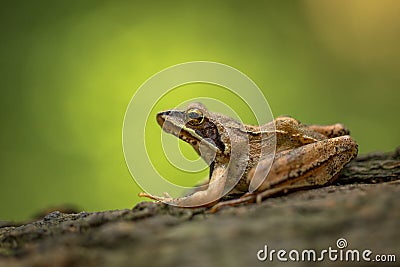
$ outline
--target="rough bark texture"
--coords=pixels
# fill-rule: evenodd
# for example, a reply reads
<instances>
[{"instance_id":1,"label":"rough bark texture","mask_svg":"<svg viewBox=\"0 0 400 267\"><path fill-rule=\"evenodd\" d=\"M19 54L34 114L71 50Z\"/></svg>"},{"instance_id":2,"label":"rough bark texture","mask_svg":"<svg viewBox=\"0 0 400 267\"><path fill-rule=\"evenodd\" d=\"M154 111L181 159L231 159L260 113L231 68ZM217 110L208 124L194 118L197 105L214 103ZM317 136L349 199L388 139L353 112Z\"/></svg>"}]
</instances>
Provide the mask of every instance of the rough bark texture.
<instances>
[{"instance_id":1,"label":"rough bark texture","mask_svg":"<svg viewBox=\"0 0 400 267\"><path fill-rule=\"evenodd\" d=\"M90 213L84 212L75 214L69 213L53 212L36 221L20 225L16 223L0 222L0 266L200 266L251 266L256 265L273 266L282 265L275 252L273 261L267 260L263 262L257 259L257 252L267 245L269 251L273 249L295 250L313 249L318 253L324 249L338 249L336 242L339 238L345 238L348 246L341 250L356 249L362 251L368 249L372 251L371 260L378 254L395 254L396 262L378 264L384 266L400 266L400 148L392 153L376 153L358 157L344 169L335 184L317 189L296 192L283 196L267 199L261 204L250 204L237 207L227 207L215 214L210 214L206 208L190 209L176 208L149 202L141 202L132 209ZM325 260L315 264L346 266L345 262L338 260L331 262L326 254ZM307 266L310 262L300 261L291 265ZM349 264L363 266L367 263L362 261Z\"/></svg>"}]
</instances>

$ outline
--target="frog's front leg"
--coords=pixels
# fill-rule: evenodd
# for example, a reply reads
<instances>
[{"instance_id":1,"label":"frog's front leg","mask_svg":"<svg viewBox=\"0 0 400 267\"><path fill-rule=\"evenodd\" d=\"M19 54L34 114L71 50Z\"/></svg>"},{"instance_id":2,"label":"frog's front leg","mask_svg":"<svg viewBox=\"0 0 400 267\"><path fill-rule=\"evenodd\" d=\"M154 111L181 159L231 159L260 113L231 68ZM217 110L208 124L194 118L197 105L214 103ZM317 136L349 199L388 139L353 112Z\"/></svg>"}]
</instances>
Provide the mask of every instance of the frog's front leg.
<instances>
[{"instance_id":1,"label":"frog's front leg","mask_svg":"<svg viewBox=\"0 0 400 267\"><path fill-rule=\"evenodd\" d=\"M207 206L211 205L220 199L223 195L227 180L227 175L226 166L219 166L214 168L207 189L201 191L197 191L190 195L183 197L176 198L155 196L150 194L141 192L139 195L141 197L146 197L155 200L160 201L166 204L183 207L198 207Z\"/></svg>"}]
</instances>

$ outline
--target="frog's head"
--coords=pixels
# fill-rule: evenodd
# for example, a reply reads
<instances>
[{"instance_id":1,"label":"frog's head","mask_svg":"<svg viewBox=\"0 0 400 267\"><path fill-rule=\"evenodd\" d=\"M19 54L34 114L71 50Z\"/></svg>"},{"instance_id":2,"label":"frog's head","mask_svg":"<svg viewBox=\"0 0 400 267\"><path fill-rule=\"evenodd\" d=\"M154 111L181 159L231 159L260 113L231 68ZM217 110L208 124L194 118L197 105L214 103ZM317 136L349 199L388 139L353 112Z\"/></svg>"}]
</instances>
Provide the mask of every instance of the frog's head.
<instances>
[{"instance_id":1,"label":"frog's head","mask_svg":"<svg viewBox=\"0 0 400 267\"><path fill-rule=\"evenodd\" d=\"M220 114L209 112L203 104L199 103L190 103L185 110L170 110L161 112L157 114L157 121L164 131L174 135L191 145L200 156L203 149L211 150L218 154L229 154L230 148L230 139L228 133L229 132L228 127L239 127L239 123L228 117Z\"/></svg>"}]
</instances>

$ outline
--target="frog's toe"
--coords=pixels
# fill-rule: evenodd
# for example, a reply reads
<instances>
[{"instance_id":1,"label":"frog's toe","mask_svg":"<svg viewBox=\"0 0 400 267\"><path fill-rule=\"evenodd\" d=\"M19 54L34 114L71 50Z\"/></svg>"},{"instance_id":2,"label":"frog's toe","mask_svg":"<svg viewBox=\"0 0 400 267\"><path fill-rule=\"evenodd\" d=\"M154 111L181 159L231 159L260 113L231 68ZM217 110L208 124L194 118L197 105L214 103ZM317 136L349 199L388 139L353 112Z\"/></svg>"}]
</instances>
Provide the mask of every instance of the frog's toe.
<instances>
[{"instance_id":1,"label":"frog's toe","mask_svg":"<svg viewBox=\"0 0 400 267\"><path fill-rule=\"evenodd\" d=\"M169 194L168 192L163 192L164 197L169 198L171 198L172 200L172 198Z\"/></svg>"},{"instance_id":2,"label":"frog's toe","mask_svg":"<svg viewBox=\"0 0 400 267\"><path fill-rule=\"evenodd\" d=\"M140 197L144 197L159 201L163 202L164 201L167 199L164 197L155 196L151 194L143 192L141 192L137 195Z\"/></svg>"},{"instance_id":3,"label":"frog's toe","mask_svg":"<svg viewBox=\"0 0 400 267\"><path fill-rule=\"evenodd\" d=\"M226 201L220 202L212 207L210 210L211 213L215 213L216 212L221 208L225 206L236 206L243 203L250 203L255 201L257 195L253 193L247 193L241 197L240 198Z\"/></svg>"}]
</instances>

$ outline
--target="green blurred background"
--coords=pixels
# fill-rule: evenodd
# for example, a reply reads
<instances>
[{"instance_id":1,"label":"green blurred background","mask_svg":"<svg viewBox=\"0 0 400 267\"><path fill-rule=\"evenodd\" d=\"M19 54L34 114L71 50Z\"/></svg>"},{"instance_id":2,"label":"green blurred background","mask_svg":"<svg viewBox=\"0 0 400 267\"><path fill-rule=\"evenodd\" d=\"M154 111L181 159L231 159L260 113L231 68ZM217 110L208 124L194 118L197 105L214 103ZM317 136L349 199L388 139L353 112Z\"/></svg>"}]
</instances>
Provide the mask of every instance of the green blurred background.
<instances>
[{"instance_id":1,"label":"green blurred background","mask_svg":"<svg viewBox=\"0 0 400 267\"><path fill-rule=\"evenodd\" d=\"M327 124L341 122L347 125L358 142L361 154L376 150L389 151L399 145L400 19L400 1L305 1L266 1L262 2L230 1L18 1L2 3L0 20L1 36L1 69L0 194L0 220L23 220L48 207L70 203L88 211L129 208L139 201L137 194L140 190L131 177L125 164L121 142L122 126L125 110L136 89L150 76L169 66L187 61L202 60L221 62L237 68L253 79L263 91L268 100L274 115L289 114L306 123ZM171 107L166 99L161 106ZM155 136L160 134L158 127Z\"/></svg>"}]
</instances>

